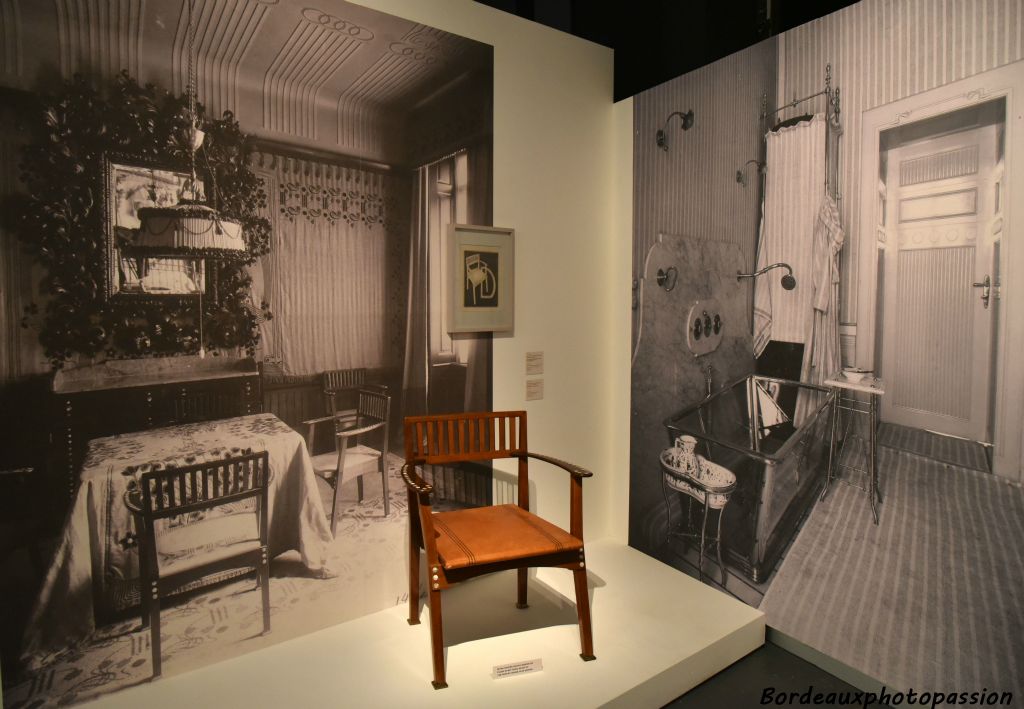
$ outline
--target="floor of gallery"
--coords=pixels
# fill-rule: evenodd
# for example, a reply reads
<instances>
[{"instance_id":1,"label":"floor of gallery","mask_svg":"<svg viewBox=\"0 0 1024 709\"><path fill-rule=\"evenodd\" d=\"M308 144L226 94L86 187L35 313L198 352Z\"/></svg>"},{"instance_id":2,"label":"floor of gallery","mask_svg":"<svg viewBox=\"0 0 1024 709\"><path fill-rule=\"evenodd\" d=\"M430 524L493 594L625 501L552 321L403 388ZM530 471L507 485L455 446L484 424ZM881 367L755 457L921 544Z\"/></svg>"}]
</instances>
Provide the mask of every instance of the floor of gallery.
<instances>
[{"instance_id":1,"label":"floor of gallery","mask_svg":"<svg viewBox=\"0 0 1024 709\"><path fill-rule=\"evenodd\" d=\"M404 604L185 674L142 684L102 697L103 708L213 706L225 707L314 706L337 700L348 706L581 706L661 707L763 645L765 626L762 613L706 586L623 544L599 541L588 545L596 662L581 662L571 575L560 569L539 569L530 581L530 609L517 610L514 603L515 571L509 571L466 582L446 592L445 622L448 689L437 691L431 685L429 622L409 627ZM540 658L541 671L496 680L492 674L497 665Z\"/></svg>"},{"instance_id":2,"label":"floor of gallery","mask_svg":"<svg viewBox=\"0 0 1024 709\"><path fill-rule=\"evenodd\" d=\"M775 705L773 701L764 702L766 688L772 690L771 698L795 692L799 695L812 688L811 696L819 692L825 697L832 693L836 695L835 705L845 695L852 700L846 703L866 708L883 706L877 702L853 702L852 698L858 689L828 672L774 644L769 633L769 639L763 646L682 696L666 705L664 709L705 709L709 707L752 707L766 705Z\"/></svg>"},{"instance_id":3,"label":"floor of gallery","mask_svg":"<svg viewBox=\"0 0 1024 709\"><path fill-rule=\"evenodd\" d=\"M491 693L493 665L541 657L544 670L535 676L501 679L501 696L544 705L546 693L569 689L582 692L576 705L596 705L620 700L633 706L662 705L761 645L765 628L761 613L707 587L626 546L589 543L596 662L581 662L571 575L560 569L542 569L530 580L531 608L525 612L514 609L514 577L504 573L480 579L447 592L445 620L450 689L435 693L430 684L429 623L410 628L404 620L406 605L405 547L406 511L404 489L397 475L401 460L391 455L391 516L384 519L380 484L367 475L364 504L356 504L354 483L343 489L344 512L329 557L338 577L325 580L308 577L294 552L274 559L271 580L272 634L260 637L260 598L250 578L230 582L176 602L162 612L163 679L151 683L149 632L134 617L102 628L84 642L59 653L36 672L4 675L3 706L7 709L34 709L100 699L104 706L182 705L181 688L216 684L221 706L314 705L317 700L288 695L288 691L327 692L326 696L352 696L351 705L380 705L382 688L394 693L388 705L417 705L431 701L475 702ZM219 687L234 675L242 690ZM304 676L311 666L323 674L311 682ZM193 703L206 706L211 699L200 691ZM275 677L270 689L254 677ZM266 692L287 691L271 702ZM340 686L329 690L331 678ZM708 612L694 615L695 606Z\"/></svg>"}]
</instances>

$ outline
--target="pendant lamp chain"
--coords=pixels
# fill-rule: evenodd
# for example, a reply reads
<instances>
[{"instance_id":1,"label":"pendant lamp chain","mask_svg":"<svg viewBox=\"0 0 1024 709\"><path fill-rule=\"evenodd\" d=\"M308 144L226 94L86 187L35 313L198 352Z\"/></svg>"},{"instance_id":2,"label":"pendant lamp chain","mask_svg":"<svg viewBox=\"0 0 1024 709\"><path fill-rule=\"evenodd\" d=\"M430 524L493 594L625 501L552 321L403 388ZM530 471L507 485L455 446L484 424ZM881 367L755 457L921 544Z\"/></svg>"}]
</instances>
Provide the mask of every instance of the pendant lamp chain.
<instances>
[{"instance_id":1,"label":"pendant lamp chain","mask_svg":"<svg viewBox=\"0 0 1024 709\"><path fill-rule=\"evenodd\" d=\"M186 89L187 107L190 125L188 135L190 155L192 199L198 201L199 197L197 176L195 160L197 147L196 142L196 133L198 129L198 118L196 94L198 81L194 58L194 39L195 33L193 21L194 0L188 0L187 75L187 85Z\"/></svg>"}]
</instances>

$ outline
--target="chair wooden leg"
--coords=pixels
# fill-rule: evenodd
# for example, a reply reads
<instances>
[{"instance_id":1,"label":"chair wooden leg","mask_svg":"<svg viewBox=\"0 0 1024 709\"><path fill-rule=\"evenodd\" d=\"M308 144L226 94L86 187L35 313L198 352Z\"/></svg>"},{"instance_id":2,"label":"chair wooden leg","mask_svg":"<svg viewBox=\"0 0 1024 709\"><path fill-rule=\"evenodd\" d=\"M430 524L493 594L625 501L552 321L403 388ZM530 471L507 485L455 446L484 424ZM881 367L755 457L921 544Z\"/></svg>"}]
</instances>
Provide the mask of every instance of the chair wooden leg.
<instances>
[{"instance_id":1,"label":"chair wooden leg","mask_svg":"<svg viewBox=\"0 0 1024 709\"><path fill-rule=\"evenodd\" d=\"M528 568L518 568L517 589L517 601L516 608L523 609L528 608L527 595Z\"/></svg>"},{"instance_id":2,"label":"chair wooden leg","mask_svg":"<svg viewBox=\"0 0 1024 709\"><path fill-rule=\"evenodd\" d=\"M153 593L155 597L150 600L149 605L149 621L151 636L152 665L153 671L153 679L159 678L162 673L160 636L160 598L155 594L154 589L146 589L146 593Z\"/></svg>"},{"instance_id":3,"label":"chair wooden leg","mask_svg":"<svg viewBox=\"0 0 1024 709\"><path fill-rule=\"evenodd\" d=\"M414 532L410 531L409 556L409 609L408 624L413 625L420 623L419 597L419 572L420 568L419 557L419 546L418 542L415 538Z\"/></svg>"},{"instance_id":4,"label":"chair wooden leg","mask_svg":"<svg viewBox=\"0 0 1024 709\"><path fill-rule=\"evenodd\" d=\"M445 668L441 600L441 592L437 590L430 590L430 609L432 656L434 678L432 684L435 689L447 688Z\"/></svg>"},{"instance_id":5,"label":"chair wooden leg","mask_svg":"<svg viewBox=\"0 0 1024 709\"><path fill-rule=\"evenodd\" d=\"M264 546L262 549L261 563L258 576L261 588L263 617L263 635L270 633L270 603L269 580L269 570L268 549Z\"/></svg>"},{"instance_id":6,"label":"chair wooden leg","mask_svg":"<svg viewBox=\"0 0 1024 709\"><path fill-rule=\"evenodd\" d=\"M386 518L390 515L389 487L387 465L383 455L381 461L381 471L384 507L384 514Z\"/></svg>"},{"instance_id":7,"label":"chair wooden leg","mask_svg":"<svg viewBox=\"0 0 1024 709\"><path fill-rule=\"evenodd\" d=\"M338 502L343 480L341 471L337 471L334 486L331 513L331 531L332 537L336 537L337 515Z\"/></svg>"},{"instance_id":8,"label":"chair wooden leg","mask_svg":"<svg viewBox=\"0 0 1024 709\"><path fill-rule=\"evenodd\" d=\"M141 614L141 628L144 629L149 626L150 610L150 598L151 594L150 587L150 581L147 573L143 569L140 575L139 582L139 590Z\"/></svg>"},{"instance_id":9,"label":"chair wooden leg","mask_svg":"<svg viewBox=\"0 0 1024 709\"><path fill-rule=\"evenodd\" d=\"M585 568L573 570L577 609L582 651L580 657L585 661L590 661L596 659L593 650L591 619L588 588L587 577Z\"/></svg>"},{"instance_id":10,"label":"chair wooden leg","mask_svg":"<svg viewBox=\"0 0 1024 709\"><path fill-rule=\"evenodd\" d=\"M357 478L357 499L360 504L363 500L364 495L363 488L363 481L362 476Z\"/></svg>"}]
</instances>

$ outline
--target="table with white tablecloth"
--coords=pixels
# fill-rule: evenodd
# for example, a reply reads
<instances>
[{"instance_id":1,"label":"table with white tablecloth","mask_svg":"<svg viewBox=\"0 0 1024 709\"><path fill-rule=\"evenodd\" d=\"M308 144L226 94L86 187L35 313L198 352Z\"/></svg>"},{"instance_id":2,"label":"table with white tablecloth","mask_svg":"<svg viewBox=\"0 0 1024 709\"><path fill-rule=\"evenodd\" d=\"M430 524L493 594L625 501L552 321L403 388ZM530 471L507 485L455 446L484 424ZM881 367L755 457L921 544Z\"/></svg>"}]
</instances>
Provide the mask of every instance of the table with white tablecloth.
<instances>
[{"instance_id":1,"label":"table with white tablecloth","mask_svg":"<svg viewBox=\"0 0 1024 709\"><path fill-rule=\"evenodd\" d=\"M316 574L323 570L328 545L332 539L317 488L310 458L303 438L272 414L260 414L147 430L90 440L80 476L80 484L53 561L28 624L21 656L31 665L89 635L105 619L138 603L138 550L133 519L122 498L142 472L155 466L182 465L246 451L267 451L271 476L268 498L269 549L272 556L297 549L306 568Z\"/></svg>"}]
</instances>

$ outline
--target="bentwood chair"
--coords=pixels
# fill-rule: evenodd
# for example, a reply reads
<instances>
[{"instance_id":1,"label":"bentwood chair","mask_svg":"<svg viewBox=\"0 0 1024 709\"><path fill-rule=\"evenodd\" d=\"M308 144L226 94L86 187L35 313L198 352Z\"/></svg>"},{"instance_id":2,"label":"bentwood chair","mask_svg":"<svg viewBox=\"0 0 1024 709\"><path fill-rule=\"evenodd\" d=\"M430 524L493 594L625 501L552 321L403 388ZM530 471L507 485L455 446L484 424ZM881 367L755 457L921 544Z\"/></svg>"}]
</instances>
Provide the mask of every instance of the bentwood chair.
<instances>
[{"instance_id":1,"label":"bentwood chair","mask_svg":"<svg viewBox=\"0 0 1024 709\"><path fill-rule=\"evenodd\" d=\"M420 549L424 549L427 560L434 689L447 688L443 641L441 600L442 592L457 583L480 575L517 568L517 608L527 609L527 575L529 567L561 567L573 571L583 661L594 660L582 524L582 481L593 474L578 466L545 456L528 452L525 411L406 417L404 425L406 460L401 472L407 488L410 517L409 558L409 624L420 623L419 595ZM432 487L417 471L423 465L449 465L477 461L491 461L506 458L518 459L518 505L508 504L434 513L431 506ZM564 469L570 476L570 531L565 531L529 511L528 461L532 458Z\"/></svg>"},{"instance_id":2,"label":"bentwood chair","mask_svg":"<svg viewBox=\"0 0 1024 709\"><path fill-rule=\"evenodd\" d=\"M307 429L306 441L310 452L315 474L325 480L333 490L330 522L332 535L336 533L338 507L341 486L345 480L356 478L358 482L358 501L363 502L362 475L379 472L381 476L385 517L389 516L390 510L387 459L389 438L390 397L385 387L369 387L359 391L356 410L336 412L332 415L306 421ZM332 421L335 430L334 449L325 453L315 454L315 436L317 425ZM380 448L366 445L372 433Z\"/></svg>"},{"instance_id":3,"label":"bentwood chair","mask_svg":"<svg viewBox=\"0 0 1024 709\"><path fill-rule=\"evenodd\" d=\"M124 501L135 517L139 549L142 626L150 626L153 672L154 678L161 676L160 612L162 599L206 583L212 583L253 572L262 593L263 635L270 631L268 532L267 514L269 473L267 451L221 459L182 467L145 472L124 495Z\"/></svg>"}]
</instances>

